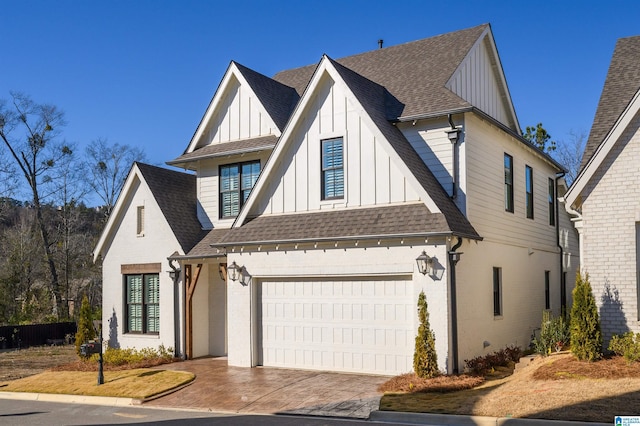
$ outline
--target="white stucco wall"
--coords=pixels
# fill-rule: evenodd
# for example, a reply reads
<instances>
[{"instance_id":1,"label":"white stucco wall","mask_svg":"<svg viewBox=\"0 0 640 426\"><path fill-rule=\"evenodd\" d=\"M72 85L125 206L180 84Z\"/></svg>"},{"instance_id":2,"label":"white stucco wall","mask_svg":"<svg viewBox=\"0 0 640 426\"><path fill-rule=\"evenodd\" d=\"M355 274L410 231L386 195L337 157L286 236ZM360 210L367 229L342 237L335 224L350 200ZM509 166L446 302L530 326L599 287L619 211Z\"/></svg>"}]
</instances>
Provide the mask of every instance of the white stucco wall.
<instances>
[{"instance_id":1,"label":"white stucco wall","mask_svg":"<svg viewBox=\"0 0 640 426\"><path fill-rule=\"evenodd\" d=\"M117 322L115 343L124 348L142 348L147 347L156 348L161 344L168 348L175 348L174 316L174 284L168 273L171 269L166 258L181 248L180 247L151 194L147 186L136 177L131 188L123 200L122 216L117 218L114 224L117 232L111 241L107 242L103 250L103 310L104 338L109 339L109 327L113 318ZM150 263L161 263L159 303L160 315L159 335L125 334L125 294L124 277L121 273L121 265L147 264ZM144 228L144 236L136 236L137 206L144 206L145 223Z\"/></svg>"}]
</instances>

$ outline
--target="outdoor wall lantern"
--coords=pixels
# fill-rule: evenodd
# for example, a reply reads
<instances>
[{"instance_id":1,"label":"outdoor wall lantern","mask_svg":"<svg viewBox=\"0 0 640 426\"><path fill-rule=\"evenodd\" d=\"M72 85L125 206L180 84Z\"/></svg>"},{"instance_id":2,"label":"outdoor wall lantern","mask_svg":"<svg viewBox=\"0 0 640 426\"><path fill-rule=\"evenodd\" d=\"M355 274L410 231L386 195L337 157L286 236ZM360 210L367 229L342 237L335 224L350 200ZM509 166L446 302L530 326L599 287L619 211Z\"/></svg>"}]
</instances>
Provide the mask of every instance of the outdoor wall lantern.
<instances>
[{"instance_id":1,"label":"outdoor wall lantern","mask_svg":"<svg viewBox=\"0 0 640 426\"><path fill-rule=\"evenodd\" d=\"M242 267L238 266L234 260L228 267L227 269L228 277L231 281L238 281L242 273Z\"/></svg>"},{"instance_id":2,"label":"outdoor wall lantern","mask_svg":"<svg viewBox=\"0 0 640 426\"><path fill-rule=\"evenodd\" d=\"M429 274L433 274L433 259L427 255L424 250L416 259L417 264L419 272L424 275Z\"/></svg>"}]
</instances>

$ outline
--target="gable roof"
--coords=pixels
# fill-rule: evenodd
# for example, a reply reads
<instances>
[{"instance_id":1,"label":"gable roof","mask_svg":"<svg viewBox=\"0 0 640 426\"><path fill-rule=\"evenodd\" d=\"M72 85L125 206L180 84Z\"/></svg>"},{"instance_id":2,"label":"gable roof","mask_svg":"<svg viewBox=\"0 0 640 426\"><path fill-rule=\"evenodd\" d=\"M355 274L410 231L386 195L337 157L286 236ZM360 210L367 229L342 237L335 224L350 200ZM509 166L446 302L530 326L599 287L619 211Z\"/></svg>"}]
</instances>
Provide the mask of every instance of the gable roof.
<instances>
[{"instance_id":1,"label":"gable roof","mask_svg":"<svg viewBox=\"0 0 640 426\"><path fill-rule=\"evenodd\" d=\"M581 170L584 168L613 126L627 107L640 88L640 36L622 38L617 41L592 126L582 159Z\"/></svg>"},{"instance_id":2,"label":"gable roof","mask_svg":"<svg viewBox=\"0 0 640 426\"><path fill-rule=\"evenodd\" d=\"M432 173L400 130L386 119L385 114L390 105L397 104L397 100L392 97L385 88L367 79L353 71L328 58L370 117L392 147L443 214L451 232L461 235L478 238L479 236L468 220L460 211Z\"/></svg>"},{"instance_id":3,"label":"gable roof","mask_svg":"<svg viewBox=\"0 0 640 426\"><path fill-rule=\"evenodd\" d=\"M337 62L366 78L384 87L393 94L402 106L394 118L420 116L441 112L470 108L472 105L449 90L444 86L481 35L490 28L489 23L479 26L408 43L371 51L339 59ZM301 96L313 75L316 65L310 65L304 67L280 72L275 75L274 79L295 89Z\"/></svg>"},{"instance_id":4,"label":"gable roof","mask_svg":"<svg viewBox=\"0 0 640 426\"><path fill-rule=\"evenodd\" d=\"M124 213L125 200L129 195L133 184L136 178L147 185L153 197L182 249L186 253L199 241L206 235L206 231L202 231L200 223L197 217L196 180L195 175L170 170L141 163L135 162L132 166L113 210L94 250L94 262L101 254L104 246L117 230L116 225Z\"/></svg>"},{"instance_id":5,"label":"gable roof","mask_svg":"<svg viewBox=\"0 0 640 426\"><path fill-rule=\"evenodd\" d=\"M298 96L295 90L259 73L241 65L236 62L231 61L223 78L208 106L184 153L185 154L198 150L198 144L206 130L216 109L220 105L229 85L234 78L242 84L259 99L259 106L271 119L276 128L276 138L284 127L297 100Z\"/></svg>"},{"instance_id":6,"label":"gable roof","mask_svg":"<svg viewBox=\"0 0 640 426\"><path fill-rule=\"evenodd\" d=\"M607 76L590 135L582 160L581 171L565 195L567 203L567 208L577 208L582 202L582 192L628 126L640 110L640 69L637 64L640 63L640 36L635 36L618 40Z\"/></svg>"},{"instance_id":7,"label":"gable roof","mask_svg":"<svg viewBox=\"0 0 640 426\"><path fill-rule=\"evenodd\" d=\"M256 95L271 117L278 128L282 131L286 124L293 109L299 98L298 94L294 89L279 82L244 66L236 62L234 62L239 71L245 78L247 82L251 87Z\"/></svg>"},{"instance_id":8,"label":"gable roof","mask_svg":"<svg viewBox=\"0 0 640 426\"><path fill-rule=\"evenodd\" d=\"M136 163L164 216L185 254L205 235L207 231L202 231L202 227L197 217L197 203L196 176L194 175L140 163Z\"/></svg>"}]
</instances>

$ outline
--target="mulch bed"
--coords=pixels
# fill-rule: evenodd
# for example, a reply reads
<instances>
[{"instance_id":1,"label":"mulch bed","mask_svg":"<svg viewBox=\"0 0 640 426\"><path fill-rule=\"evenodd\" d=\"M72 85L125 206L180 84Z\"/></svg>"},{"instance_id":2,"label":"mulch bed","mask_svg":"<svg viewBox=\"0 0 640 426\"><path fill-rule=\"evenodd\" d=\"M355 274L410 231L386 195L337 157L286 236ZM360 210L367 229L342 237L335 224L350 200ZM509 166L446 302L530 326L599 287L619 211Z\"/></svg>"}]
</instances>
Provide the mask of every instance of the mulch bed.
<instances>
[{"instance_id":1,"label":"mulch bed","mask_svg":"<svg viewBox=\"0 0 640 426\"><path fill-rule=\"evenodd\" d=\"M609 379L640 378L640 362L636 362L629 364L622 356L612 356L596 361L591 362L585 361L580 361L573 357L564 357L539 367L532 376L536 380L552 380L575 379Z\"/></svg>"},{"instance_id":2,"label":"mulch bed","mask_svg":"<svg viewBox=\"0 0 640 426\"><path fill-rule=\"evenodd\" d=\"M424 379L419 377L413 373L407 373L392 378L378 387L378 391L383 392L452 392L472 388L479 385L485 381L484 377L467 375L451 376L443 375L428 379Z\"/></svg>"}]
</instances>

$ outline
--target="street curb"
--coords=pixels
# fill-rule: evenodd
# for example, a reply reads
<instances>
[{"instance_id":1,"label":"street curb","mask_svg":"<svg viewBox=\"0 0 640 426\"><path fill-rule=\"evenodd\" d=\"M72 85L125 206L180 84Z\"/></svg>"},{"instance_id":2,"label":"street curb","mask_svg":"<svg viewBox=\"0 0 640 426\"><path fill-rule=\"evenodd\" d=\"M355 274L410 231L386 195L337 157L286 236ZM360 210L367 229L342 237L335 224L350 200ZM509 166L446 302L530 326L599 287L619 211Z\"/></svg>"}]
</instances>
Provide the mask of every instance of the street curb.
<instances>
[{"instance_id":1,"label":"street curb","mask_svg":"<svg viewBox=\"0 0 640 426\"><path fill-rule=\"evenodd\" d=\"M0 399L9 399L47 402L72 403L119 407L124 406L138 405L140 404L139 400L132 398L109 397L78 395L54 394L17 392L4 392L0 392Z\"/></svg>"},{"instance_id":2,"label":"street curb","mask_svg":"<svg viewBox=\"0 0 640 426\"><path fill-rule=\"evenodd\" d=\"M548 426L611 426L612 423L603 423L533 419L498 417L472 416L431 414L425 413L414 413L383 411L372 411L368 420L378 422L392 422L408 424L433 425L444 426Z\"/></svg>"}]
</instances>

